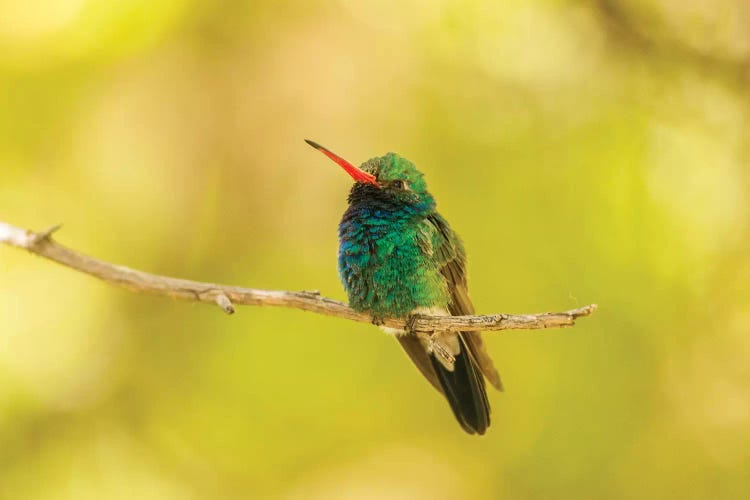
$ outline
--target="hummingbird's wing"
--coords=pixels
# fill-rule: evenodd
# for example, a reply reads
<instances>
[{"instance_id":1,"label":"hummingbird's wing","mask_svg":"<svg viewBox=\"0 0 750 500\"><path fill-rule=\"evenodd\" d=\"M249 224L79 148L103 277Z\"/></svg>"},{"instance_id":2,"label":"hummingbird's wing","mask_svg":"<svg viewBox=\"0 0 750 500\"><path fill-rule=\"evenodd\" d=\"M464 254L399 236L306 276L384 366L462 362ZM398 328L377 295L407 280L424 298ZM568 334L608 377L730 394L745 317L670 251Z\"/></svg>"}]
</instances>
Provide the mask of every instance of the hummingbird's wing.
<instances>
[{"instance_id":1,"label":"hummingbird's wing","mask_svg":"<svg viewBox=\"0 0 750 500\"><path fill-rule=\"evenodd\" d=\"M437 238L433 240L433 251L441 266L441 274L445 277L451 296L451 302L448 307L450 315L474 315L474 308L468 294L468 290L466 273L465 254L461 241L445 220L438 213L428 217L427 221L437 229ZM503 387L499 374L483 343L480 332L462 332L461 334L469 349L474 360L484 375L497 390L502 391Z\"/></svg>"}]
</instances>

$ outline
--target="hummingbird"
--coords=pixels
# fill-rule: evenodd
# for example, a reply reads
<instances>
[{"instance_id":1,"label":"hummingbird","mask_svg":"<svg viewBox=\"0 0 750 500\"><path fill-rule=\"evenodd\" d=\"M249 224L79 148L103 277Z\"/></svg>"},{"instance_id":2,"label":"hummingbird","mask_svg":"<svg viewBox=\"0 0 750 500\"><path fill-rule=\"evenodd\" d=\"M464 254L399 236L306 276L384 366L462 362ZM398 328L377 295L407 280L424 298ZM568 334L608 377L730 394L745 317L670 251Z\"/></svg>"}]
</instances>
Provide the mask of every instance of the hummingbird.
<instances>
[{"instance_id":1,"label":"hummingbird","mask_svg":"<svg viewBox=\"0 0 750 500\"><path fill-rule=\"evenodd\" d=\"M446 399L459 424L469 434L484 434L490 424L490 407L485 387L485 377L497 390L504 390L499 375L485 348L479 332L453 332L413 333L381 326L384 319L404 319L413 314L448 315L472 315L474 309L468 294L465 251L461 240L436 209L436 202L428 190L423 175L412 162L393 152L370 159L357 167L319 144L306 139L309 145L321 152L344 169L354 180L348 199L348 206L338 228L339 243L338 264L339 276L347 293L350 307L373 317L373 322L394 336L421 373Z\"/></svg>"}]
</instances>

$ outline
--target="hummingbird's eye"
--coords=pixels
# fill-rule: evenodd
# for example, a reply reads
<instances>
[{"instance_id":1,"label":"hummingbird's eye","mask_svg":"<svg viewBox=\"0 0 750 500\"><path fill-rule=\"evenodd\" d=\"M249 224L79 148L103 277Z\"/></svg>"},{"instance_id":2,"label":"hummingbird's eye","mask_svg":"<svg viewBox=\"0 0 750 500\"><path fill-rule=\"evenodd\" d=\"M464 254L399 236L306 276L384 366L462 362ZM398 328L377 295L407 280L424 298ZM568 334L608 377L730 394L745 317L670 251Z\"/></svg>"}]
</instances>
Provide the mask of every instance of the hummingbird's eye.
<instances>
[{"instance_id":1,"label":"hummingbird's eye","mask_svg":"<svg viewBox=\"0 0 750 500\"><path fill-rule=\"evenodd\" d=\"M392 180L391 186L395 189L401 190L405 188L405 184L404 181L400 180L394 180L393 182Z\"/></svg>"}]
</instances>

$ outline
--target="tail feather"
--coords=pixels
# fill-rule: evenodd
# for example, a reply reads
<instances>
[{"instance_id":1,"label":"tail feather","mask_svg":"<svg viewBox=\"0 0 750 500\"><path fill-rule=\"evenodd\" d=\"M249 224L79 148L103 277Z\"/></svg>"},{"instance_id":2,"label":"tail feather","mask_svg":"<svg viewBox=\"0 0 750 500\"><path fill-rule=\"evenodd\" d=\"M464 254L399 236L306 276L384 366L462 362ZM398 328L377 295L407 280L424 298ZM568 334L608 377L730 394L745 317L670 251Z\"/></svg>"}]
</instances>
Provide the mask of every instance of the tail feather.
<instances>
[{"instance_id":1,"label":"tail feather","mask_svg":"<svg viewBox=\"0 0 750 500\"><path fill-rule=\"evenodd\" d=\"M463 336L459 334L461 351L455 358L454 370L449 372L432 354L430 358L433 368L437 375L438 380L456 418L464 430L470 434L484 434L490 423L490 408L486 392L484 378L478 367L472 362L471 355Z\"/></svg>"}]
</instances>

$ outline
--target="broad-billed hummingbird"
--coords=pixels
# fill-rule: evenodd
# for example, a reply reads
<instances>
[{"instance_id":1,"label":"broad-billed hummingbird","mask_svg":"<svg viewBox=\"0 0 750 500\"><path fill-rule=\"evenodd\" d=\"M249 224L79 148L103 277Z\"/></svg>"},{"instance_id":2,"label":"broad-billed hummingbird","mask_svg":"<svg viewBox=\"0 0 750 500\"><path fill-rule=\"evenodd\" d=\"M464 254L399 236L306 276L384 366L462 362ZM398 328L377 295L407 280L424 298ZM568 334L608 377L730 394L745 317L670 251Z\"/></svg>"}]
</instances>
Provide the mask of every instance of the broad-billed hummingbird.
<instances>
[{"instance_id":1,"label":"broad-billed hummingbird","mask_svg":"<svg viewBox=\"0 0 750 500\"><path fill-rule=\"evenodd\" d=\"M348 198L349 205L339 225L339 244L338 267L341 280L348 295L349 304L354 310L371 314L376 324L387 318L405 319L411 314L454 315L471 315L475 311L468 295L465 254L462 242L446 221L436 210L436 202L428 190L422 174L411 161L393 153L371 159L357 167L315 142L306 140L309 145L320 151L342 167L355 181ZM501 380L484 346L479 332L435 332L431 335L380 327L393 334L422 374L445 397L462 428L470 434L484 434L490 423L490 408L485 388L484 376L499 390L503 390Z\"/></svg>"}]
</instances>

